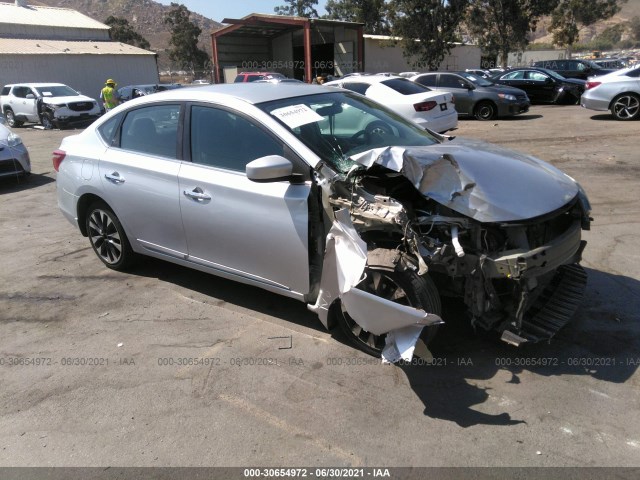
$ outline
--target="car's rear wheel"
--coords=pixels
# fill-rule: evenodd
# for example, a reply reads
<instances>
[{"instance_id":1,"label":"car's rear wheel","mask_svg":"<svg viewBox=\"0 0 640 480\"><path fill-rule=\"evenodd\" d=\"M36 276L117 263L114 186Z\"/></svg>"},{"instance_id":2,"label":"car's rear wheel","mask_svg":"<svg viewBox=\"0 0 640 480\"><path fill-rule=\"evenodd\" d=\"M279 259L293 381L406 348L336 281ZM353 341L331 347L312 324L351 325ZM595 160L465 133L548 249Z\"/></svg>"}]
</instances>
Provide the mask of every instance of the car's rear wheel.
<instances>
[{"instance_id":1,"label":"car's rear wheel","mask_svg":"<svg viewBox=\"0 0 640 480\"><path fill-rule=\"evenodd\" d=\"M436 287L429 276L419 276L414 270L397 268L392 265L369 265L365 271L367 277L356 287L365 291L400 304L422 309L429 313L441 315L441 303L439 294ZM380 357L385 344L386 334L380 335L375 335L365 330L352 319L346 311L342 304L337 313L337 319L342 331L352 345L370 355ZM428 326L423 329L421 337L426 344L435 336L438 326Z\"/></svg>"},{"instance_id":2,"label":"car's rear wheel","mask_svg":"<svg viewBox=\"0 0 640 480\"><path fill-rule=\"evenodd\" d=\"M484 121L492 120L496 118L497 114L497 110L496 105L489 101L480 101L476 106L474 110L474 115L476 119Z\"/></svg>"},{"instance_id":3,"label":"car's rear wheel","mask_svg":"<svg viewBox=\"0 0 640 480\"><path fill-rule=\"evenodd\" d=\"M103 263L109 268L116 270L124 270L132 264L135 255L132 249L123 228L114 212L104 202L95 202L89 208L85 219L86 225L86 230L93 250Z\"/></svg>"},{"instance_id":4,"label":"car's rear wheel","mask_svg":"<svg viewBox=\"0 0 640 480\"><path fill-rule=\"evenodd\" d=\"M638 95L631 93L626 93L618 96L614 99L611 105L611 114L618 120L626 121L635 119L640 117L640 98Z\"/></svg>"},{"instance_id":5,"label":"car's rear wheel","mask_svg":"<svg viewBox=\"0 0 640 480\"><path fill-rule=\"evenodd\" d=\"M19 127L23 125L23 122L17 120L14 113L11 108L9 108L5 110L5 117L9 126L13 128Z\"/></svg>"}]
</instances>

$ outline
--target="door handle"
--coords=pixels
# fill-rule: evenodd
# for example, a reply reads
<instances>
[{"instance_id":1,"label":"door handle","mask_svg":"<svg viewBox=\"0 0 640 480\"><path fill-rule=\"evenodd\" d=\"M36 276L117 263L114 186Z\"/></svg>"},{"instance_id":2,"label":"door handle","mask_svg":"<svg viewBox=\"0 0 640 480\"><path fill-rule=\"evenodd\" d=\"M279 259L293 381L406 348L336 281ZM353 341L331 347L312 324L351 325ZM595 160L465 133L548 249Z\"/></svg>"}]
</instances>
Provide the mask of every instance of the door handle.
<instances>
[{"instance_id":1,"label":"door handle","mask_svg":"<svg viewBox=\"0 0 640 480\"><path fill-rule=\"evenodd\" d=\"M202 189L198 187L197 186L194 190L190 191L185 190L184 189L183 194L188 197L198 201L203 200L211 200L211 196L205 193L204 193Z\"/></svg>"},{"instance_id":2,"label":"door handle","mask_svg":"<svg viewBox=\"0 0 640 480\"><path fill-rule=\"evenodd\" d=\"M119 173L118 172L114 172L111 174L105 174L105 178L117 184L121 184L125 182L125 179L120 177Z\"/></svg>"}]
</instances>

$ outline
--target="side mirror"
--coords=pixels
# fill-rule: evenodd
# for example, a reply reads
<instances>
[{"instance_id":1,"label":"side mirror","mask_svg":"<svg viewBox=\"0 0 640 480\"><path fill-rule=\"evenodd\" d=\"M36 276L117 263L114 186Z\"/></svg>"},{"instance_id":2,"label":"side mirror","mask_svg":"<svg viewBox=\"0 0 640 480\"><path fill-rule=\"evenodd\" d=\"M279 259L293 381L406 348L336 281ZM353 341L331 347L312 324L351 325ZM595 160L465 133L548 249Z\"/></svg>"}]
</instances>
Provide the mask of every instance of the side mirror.
<instances>
[{"instance_id":1,"label":"side mirror","mask_svg":"<svg viewBox=\"0 0 640 480\"><path fill-rule=\"evenodd\" d=\"M545 79L545 83L548 84L554 83L552 79L550 77L546 77Z\"/></svg>"},{"instance_id":2,"label":"side mirror","mask_svg":"<svg viewBox=\"0 0 640 480\"><path fill-rule=\"evenodd\" d=\"M30 93L28 94L27 94L25 98L28 99L33 99L35 98L34 94Z\"/></svg>"},{"instance_id":3,"label":"side mirror","mask_svg":"<svg viewBox=\"0 0 640 480\"><path fill-rule=\"evenodd\" d=\"M267 183L288 180L292 180L293 166L291 162L282 156L276 155L270 155L253 160L246 165L246 174L249 180L260 183Z\"/></svg>"},{"instance_id":4,"label":"side mirror","mask_svg":"<svg viewBox=\"0 0 640 480\"><path fill-rule=\"evenodd\" d=\"M472 91L470 90L474 90L476 89L475 85L474 85L471 83L466 83L466 86L467 90Z\"/></svg>"}]
</instances>

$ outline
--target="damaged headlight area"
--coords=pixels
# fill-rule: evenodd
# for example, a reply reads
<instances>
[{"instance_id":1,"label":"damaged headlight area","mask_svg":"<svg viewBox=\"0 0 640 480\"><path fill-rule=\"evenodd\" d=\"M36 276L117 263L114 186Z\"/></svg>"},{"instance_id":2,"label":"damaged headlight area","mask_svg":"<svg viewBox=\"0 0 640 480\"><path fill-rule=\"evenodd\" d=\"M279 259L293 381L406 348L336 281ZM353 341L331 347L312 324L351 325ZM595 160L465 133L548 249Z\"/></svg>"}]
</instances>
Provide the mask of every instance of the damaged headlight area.
<instances>
[{"instance_id":1,"label":"damaged headlight area","mask_svg":"<svg viewBox=\"0 0 640 480\"><path fill-rule=\"evenodd\" d=\"M392 156L388 150L362 154L364 168L352 168L347 174L335 177L325 188L325 206L335 217L324 261L320 295L313 310L328 309L333 300L340 299L339 322L346 334L362 349L392 362L401 359L410 359L423 328L431 336L442 320L440 316L440 297L457 297L465 306L474 328L497 331L503 340L513 345L549 339L570 320L580 303L586 284L586 274L579 264L586 243L581 238L581 230L589 228L589 204L583 190L576 185L567 202L549 213L515 220L509 205L493 205L491 196L485 194L488 184L471 180L453 156L446 155L429 162L414 162L415 154L399 148ZM559 202L567 201L566 192L562 192ZM350 246L340 252L339 242Z\"/></svg>"}]
</instances>

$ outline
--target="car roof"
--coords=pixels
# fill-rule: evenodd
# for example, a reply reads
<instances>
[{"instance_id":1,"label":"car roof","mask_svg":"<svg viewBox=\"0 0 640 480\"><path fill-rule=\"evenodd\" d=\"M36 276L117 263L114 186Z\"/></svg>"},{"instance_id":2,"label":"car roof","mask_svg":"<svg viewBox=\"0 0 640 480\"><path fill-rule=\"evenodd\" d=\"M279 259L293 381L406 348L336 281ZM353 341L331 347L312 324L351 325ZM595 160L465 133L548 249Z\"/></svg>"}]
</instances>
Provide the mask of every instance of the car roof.
<instances>
[{"instance_id":1,"label":"car roof","mask_svg":"<svg viewBox=\"0 0 640 480\"><path fill-rule=\"evenodd\" d=\"M67 85L59 83L52 82L50 83L45 83L41 82L39 83L17 83L5 85L6 87L21 86L37 87L50 86L67 86Z\"/></svg>"},{"instance_id":2,"label":"car roof","mask_svg":"<svg viewBox=\"0 0 640 480\"><path fill-rule=\"evenodd\" d=\"M156 100L177 100L181 101L196 100L206 101L211 100L223 102L227 98L235 98L251 104L257 104L270 101L293 97L334 92L334 89L328 90L325 86L286 82L278 83L253 83L239 83L212 85L197 87L188 87L164 91L153 95Z\"/></svg>"},{"instance_id":3,"label":"car roof","mask_svg":"<svg viewBox=\"0 0 640 480\"><path fill-rule=\"evenodd\" d=\"M326 83L331 84L345 82L364 83L373 84L378 83L392 79L408 80L406 78L396 75L392 76L380 74L375 74L371 75L353 76L335 80Z\"/></svg>"}]
</instances>

